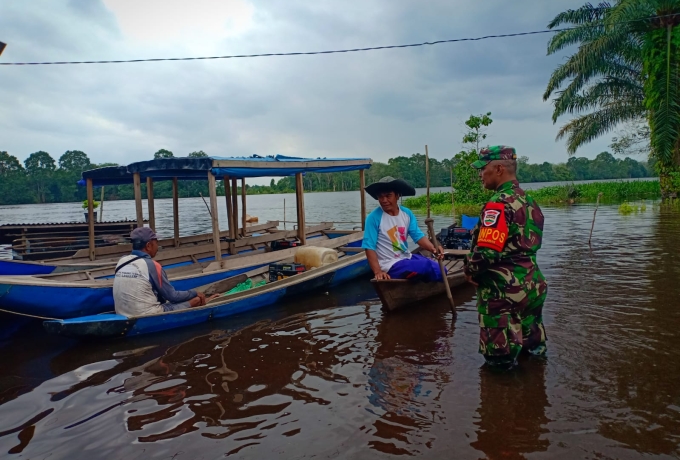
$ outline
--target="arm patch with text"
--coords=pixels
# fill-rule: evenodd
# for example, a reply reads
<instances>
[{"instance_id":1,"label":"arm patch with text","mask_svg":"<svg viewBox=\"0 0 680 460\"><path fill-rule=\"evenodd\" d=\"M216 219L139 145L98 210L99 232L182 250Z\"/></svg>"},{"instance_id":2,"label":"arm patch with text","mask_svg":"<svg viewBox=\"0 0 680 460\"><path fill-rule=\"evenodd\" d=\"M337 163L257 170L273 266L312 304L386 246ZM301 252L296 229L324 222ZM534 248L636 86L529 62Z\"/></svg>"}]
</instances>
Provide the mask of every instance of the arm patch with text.
<instances>
[{"instance_id":1,"label":"arm patch with text","mask_svg":"<svg viewBox=\"0 0 680 460\"><path fill-rule=\"evenodd\" d=\"M487 203L482 213L481 219L481 223L476 246L489 248L499 252L503 250L508 237L508 228L504 211L505 205L502 203Z\"/></svg>"}]
</instances>

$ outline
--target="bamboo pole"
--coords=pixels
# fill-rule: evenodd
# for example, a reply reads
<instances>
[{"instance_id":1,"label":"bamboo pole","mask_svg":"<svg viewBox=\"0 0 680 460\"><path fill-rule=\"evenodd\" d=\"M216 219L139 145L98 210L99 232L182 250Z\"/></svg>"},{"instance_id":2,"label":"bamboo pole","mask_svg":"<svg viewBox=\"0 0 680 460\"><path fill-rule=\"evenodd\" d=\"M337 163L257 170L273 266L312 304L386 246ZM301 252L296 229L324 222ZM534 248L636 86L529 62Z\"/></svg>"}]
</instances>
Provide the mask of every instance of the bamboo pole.
<instances>
[{"instance_id":1,"label":"bamboo pole","mask_svg":"<svg viewBox=\"0 0 680 460\"><path fill-rule=\"evenodd\" d=\"M93 186L92 179L88 178L86 181L87 192L88 208L88 237L89 259L93 261L95 258L95 242L94 217L93 194Z\"/></svg>"},{"instance_id":2,"label":"bamboo pole","mask_svg":"<svg viewBox=\"0 0 680 460\"><path fill-rule=\"evenodd\" d=\"M174 247L180 247L179 232L179 210L178 201L179 197L178 186L178 179L175 177L172 182L173 206L173 217L174 239Z\"/></svg>"},{"instance_id":3,"label":"bamboo pole","mask_svg":"<svg viewBox=\"0 0 680 460\"><path fill-rule=\"evenodd\" d=\"M241 188L242 210L242 236L246 237L246 227L247 223L246 208L246 187L245 178L241 178Z\"/></svg>"},{"instance_id":4,"label":"bamboo pole","mask_svg":"<svg viewBox=\"0 0 680 460\"><path fill-rule=\"evenodd\" d=\"M454 197L453 176L453 168L451 165L450 172L450 177L451 193L452 209L452 213L453 223L455 224L456 220L455 209Z\"/></svg>"},{"instance_id":5,"label":"bamboo pole","mask_svg":"<svg viewBox=\"0 0 680 460\"><path fill-rule=\"evenodd\" d=\"M296 203L297 211L298 233L298 238L302 245L306 244L305 223L304 200L304 193L303 180L302 173L296 173L295 177L296 181Z\"/></svg>"},{"instance_id":6,"label":"bamboo pole","mask_svg":"<svg viewBox=\"0 0 680 460\"><path fill-rule=\"evenodd\" d=\"M228 176L223 176L223 181L225 192L225 198L227 211L229 235L230 239L236 239L233 216L230 181Z\"/></svg>"},{"instance_id":7,"label":"bamboo pole","mask_svg":"<svg viewBox=\"0 0 680 460\"><path fill-rule=\"evenodd\" d=\"M143 213L141 193L140 173L133 173L133 184L135 199L137 227L144 227L143 217Z\"/></svg>"},{"instance_id":8,"label":"bamboo pole","mask_svg":"<svg viewBox=\"0 0 680 460\"><path fill-rule=\"evenodd\" d=\"M365 230L366 210L365 184L365 170L359 170L360 187L360 191L361 213L361 225L362 231Z\"/></svg>"},{"instance_id":9,"label":"bamboo pole","mask_svg":"<svg viewBox=\"0 0 680 460\"><path fill-rule=\"evenodd\" d=\"M429 162L429 158L428 147L429 146L425 145L426 169L426 174L427 196L427 216L428 220L431 216L430 201L430 181Z\"/></svg>"},{"instance_id":10,"label":"bamboo pole","mask_svg":"<svg viewBox=\"0 0 680 460\"><path fill-rule=\"evenodd\" d=\"M589 238L588 243L591 247L591 243L592 235L595 223L596 214L599 207L599 203L600 199L603 194L600 191L597 196L596 205L591 226Z\"/></svg>"},{"instance_id":11,"label":"bamboo pole","mask_svg":"<svg viewBox=\"0 0 680 460\"><path fill-rule=\"evenodd\" d=\"M211 218L212 218L212 213L210 208L208 204L203 196L201 192L199 192L199 194L203 201L208 211Z\"/></svg>"},{"instance_id":12,"label":"bamboo pole","mask_svg":"<svg viewBox=\"0 0 680 460\"><path fill-rule=\"evenodd\" d=\"M155 231L155 218L154 195L153 180L151 177L147 177L146 181L147 183L147 195L148 205L149 227Z\"/></svg>"},{"instance_id":13,"label":"bamboo pole","mask_svg":"<svg viewBox=\"0 0 680 460\"><path fill-rule=\"evenodd\" d=\"M232 220L234 224L234 239L238 238L238 196L237 181L236 177L231 179L232 193Z\"/></svg>"},{"instance_id":14,"label":"bamboo pole","mask_svg":"<svg viewBox=\"0 0 680 460\"><path fill-rule=\"evenodd\" d=\"M446 293L451 307L452 314L455 315L455 302L454 302L448 281L447 274L444 267L443 261L438 258L438 262L443 281L445 288ZM428 217L425 221L428 230L429 238L436 250L439 245L436 237L434 231L433 224L434 220Z\"/></svg>"},{"instance_id":15,"label":"bamboo pole","mask_svg":"<svg viewBox=\"0 0 680 460\"><path fill-rule=\"evenodd\" d=\"M214 176L210 170L207 174L208 178L208 182L210 197L210 206L212 225L213 241L215 248L215 261L222 261L220 235L218 216L216 188L216 181Z\"/></svg>"},{"instance_id":16,"label":"bamboo pole","mask_svg":"<svg viewBox=\"0 0 680 460\"><path fill-rule=\"evenodd\" d=\"M100 198L99 217L99 221L100 223L103 222L103 216L104 196L104 186L102 186L101 189Z\"/></svg>"}]
</instances>

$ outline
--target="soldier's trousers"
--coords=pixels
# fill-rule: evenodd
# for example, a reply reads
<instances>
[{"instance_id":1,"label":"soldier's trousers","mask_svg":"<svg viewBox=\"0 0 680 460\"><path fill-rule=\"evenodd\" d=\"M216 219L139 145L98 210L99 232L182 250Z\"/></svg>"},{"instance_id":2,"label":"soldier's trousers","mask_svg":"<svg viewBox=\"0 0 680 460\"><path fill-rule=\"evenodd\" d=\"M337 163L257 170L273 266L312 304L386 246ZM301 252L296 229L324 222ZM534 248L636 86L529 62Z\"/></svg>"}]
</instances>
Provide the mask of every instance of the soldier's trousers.
<instances>
[{"instance_id":1,"label":"soldier's trousers","mask_svg":"<svg viewBox=\"0 0 680 460\"><path fill-rule=\"evenodd\" d=\"M514 363L522 349L539 354L544 354L546 349L546 335L543 323L542 310L546 295L541 295L521 311L516 311L495 315L479 314L480 324L480 338L479 351L490 364L497 364L506 365ZM484 310L482 304L480 310Z\"/></svg>"}]
</instances>

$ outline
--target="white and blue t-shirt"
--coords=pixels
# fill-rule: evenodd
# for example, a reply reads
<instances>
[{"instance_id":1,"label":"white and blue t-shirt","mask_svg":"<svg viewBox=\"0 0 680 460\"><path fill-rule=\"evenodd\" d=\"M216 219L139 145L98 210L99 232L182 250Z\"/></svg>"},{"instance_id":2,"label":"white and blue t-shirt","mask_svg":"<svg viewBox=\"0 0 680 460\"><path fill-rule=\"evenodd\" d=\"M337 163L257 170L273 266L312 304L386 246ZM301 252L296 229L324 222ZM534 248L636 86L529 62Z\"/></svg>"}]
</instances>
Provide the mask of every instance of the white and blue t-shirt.
<instances>
[{"instance_id":1,"label":"white and blue t-shirt","mask_svg":"<svg viewBox=\"0 0 680 460\"><path fill-rule=\"evenodd\" d=\"M367 217L362 248L376 251L381 269L386 273L398 261L412 258L408 249L407 236L409 236L416 242L425 236L418 227L417 220L413 213L407 208L400 206L400 212L395 217L386 213L379 207L372 211Z\"/></svg>"}]
</instances>

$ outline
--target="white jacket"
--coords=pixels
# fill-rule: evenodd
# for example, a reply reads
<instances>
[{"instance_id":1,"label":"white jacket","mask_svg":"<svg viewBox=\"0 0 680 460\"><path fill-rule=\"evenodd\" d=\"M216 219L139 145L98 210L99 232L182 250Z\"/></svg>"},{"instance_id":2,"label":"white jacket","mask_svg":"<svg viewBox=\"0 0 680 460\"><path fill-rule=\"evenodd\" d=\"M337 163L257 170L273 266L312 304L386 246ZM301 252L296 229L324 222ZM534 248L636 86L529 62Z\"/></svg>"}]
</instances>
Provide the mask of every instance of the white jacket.
<instances>
[{"instance_id":1,"label":"white jacket","mask_svg":"<svg viewBox=\"0 0 680 460\"><path fill-rule=\"evenodd\" d=\"M125 266L116 273L113 285L113 293L116 313L122 315L130 317L147 315L161 313L164 311L156 295L153 290L149 273L149 266L144 258L142 258L130 263ZM138 256L134 255L128 255L121 258L116 267Z\"/></svg>"}]
</instances>

